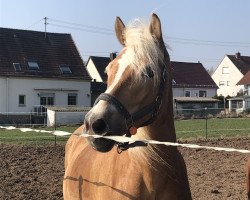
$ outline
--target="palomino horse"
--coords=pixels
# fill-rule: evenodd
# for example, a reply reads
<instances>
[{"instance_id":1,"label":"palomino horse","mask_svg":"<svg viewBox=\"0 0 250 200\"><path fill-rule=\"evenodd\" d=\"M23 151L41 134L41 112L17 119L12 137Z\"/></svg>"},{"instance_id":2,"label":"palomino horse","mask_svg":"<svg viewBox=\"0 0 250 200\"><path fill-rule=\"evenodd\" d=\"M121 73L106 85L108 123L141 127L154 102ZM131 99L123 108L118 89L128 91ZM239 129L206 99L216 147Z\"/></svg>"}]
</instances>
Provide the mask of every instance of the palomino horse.
<instances>
[{"instance_id":1,"label":"palomino horse","mask_svg":"<svg viewBox=\"0 0 250 200\"><path fill-rule=\"evenodd\" d=\"M133 21L126 27L118 16L115 23L116 35L119 41L124 47L120 54L107 66L106 71L108 76L107 89L97 100L93 108L87 113L84 124L74 132L66 144L65 165L65 175L63 185L64 199L70 200L79 199L109 200L128 199L134 200L191 199L191 195L186 168L183 158L176 147L170 147L158 145L150 145L146 146L139 143L117 143L112 140L90 137L87 140L79 135L83 132L91 135L96 134L104 136L131 136L136 139L150 139L162 141L176 142L176 137L173 116L172 87L172 75L169 56L163 41L160 19L153 13L149 24L137 19Z\"/></svg>"},{"instance_id":2,"label":"palomino horse","mask_svg":"<svg viewBox=\"0 0 250 200\"><path fill-rule=\"evenodd\" d=\"M246 186L248 198L248 200L250 200L250 157L249 157L247 162L246 169Z\"/></svg>"}]
</instances>

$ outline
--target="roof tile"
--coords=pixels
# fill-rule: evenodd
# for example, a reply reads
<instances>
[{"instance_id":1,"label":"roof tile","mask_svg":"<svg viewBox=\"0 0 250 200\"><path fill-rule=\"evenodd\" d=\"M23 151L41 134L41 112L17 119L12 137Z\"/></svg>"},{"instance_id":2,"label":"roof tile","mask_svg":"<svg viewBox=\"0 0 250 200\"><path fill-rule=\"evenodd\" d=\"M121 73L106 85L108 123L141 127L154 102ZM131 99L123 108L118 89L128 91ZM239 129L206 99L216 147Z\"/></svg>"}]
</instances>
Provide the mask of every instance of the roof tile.
<instances>
[{"instance_id":1,"label":"roof tile","mask_svg":"<svg viewBox=\"0 0 250 200\"><path fill-rule=\"evenodd\" d=\"M90 80L90 78L82 60L72 38L70 34L52 33L47 33L45 38L44 32L33 31L4 28L0 28L0 75L5 76L17 76L40 77L47 78L52 77L68 79L79 79ZM62 74L59 67L60 64L65 64L69 65L72 72L72 74ZM28 61L37 62L39 66L39 70L28 70ZM21 72L16 72L13 66L13 63L20 63L21 67Z\"/></svg>"}]
</instances>

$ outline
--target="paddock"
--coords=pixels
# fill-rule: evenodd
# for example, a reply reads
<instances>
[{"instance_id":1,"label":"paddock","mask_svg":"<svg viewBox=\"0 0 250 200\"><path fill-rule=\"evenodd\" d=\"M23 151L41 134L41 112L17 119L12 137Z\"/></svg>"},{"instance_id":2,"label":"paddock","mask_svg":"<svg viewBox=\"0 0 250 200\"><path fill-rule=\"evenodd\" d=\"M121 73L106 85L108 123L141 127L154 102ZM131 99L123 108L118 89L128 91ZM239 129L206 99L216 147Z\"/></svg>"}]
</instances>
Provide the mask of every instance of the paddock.
<instances>
[{"instance_id":1,"label":"paddock","mask_svg":"<svg viewBox=\"0 0 250 200\"><path fill-rule=\"evenodd\" d=\"M0 157L1 168L0 175L0 199L56 199L54 200L63 199L62 192L62 186L64 170L64 145L48 145L42 146L5 144L1 143L0 148L1 152ZM247 199L245 187L245 165L247 154L234 153L215 151L211 150L179 148L184 157L187 167L191 190L193 199L210 199L215 200L230 199L234 200L238 199L242 200ZM193 143L201 145L227 147L231 147L241 149L249 149L250 140L249 136L244 138L237 138L197 140L180 141L184 143Z\"/></svg>"}]
</instances>

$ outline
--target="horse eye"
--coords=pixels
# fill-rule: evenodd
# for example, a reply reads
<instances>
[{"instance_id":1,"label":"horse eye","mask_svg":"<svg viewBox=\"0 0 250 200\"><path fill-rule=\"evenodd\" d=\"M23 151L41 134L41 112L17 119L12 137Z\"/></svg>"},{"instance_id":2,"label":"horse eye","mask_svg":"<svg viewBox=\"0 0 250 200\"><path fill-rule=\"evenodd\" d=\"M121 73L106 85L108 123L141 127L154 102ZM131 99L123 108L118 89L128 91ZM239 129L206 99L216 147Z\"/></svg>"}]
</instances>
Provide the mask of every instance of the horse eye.
<instances>
[{"instance_id":1,"label":"horse eye","mask_svg":"<svg viewBox=\"0 0 250 200\"><path fill-rule=\"evenodd\" d=\"M150 77L148 78L153 78L154 77L154 73L150 67L147 67L146 70L146 76Z\"/></svg>"}]
</instances>

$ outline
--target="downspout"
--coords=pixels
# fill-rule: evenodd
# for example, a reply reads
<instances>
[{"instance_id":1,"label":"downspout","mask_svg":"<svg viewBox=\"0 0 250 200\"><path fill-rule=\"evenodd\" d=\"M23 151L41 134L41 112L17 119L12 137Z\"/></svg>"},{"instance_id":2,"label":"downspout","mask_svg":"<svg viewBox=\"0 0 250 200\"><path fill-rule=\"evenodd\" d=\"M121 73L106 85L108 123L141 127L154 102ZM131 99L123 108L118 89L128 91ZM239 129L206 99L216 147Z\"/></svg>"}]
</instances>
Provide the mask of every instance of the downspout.
<instances>
[{"instance_id":1,"label":"downspout","mask_svg":"<svg viewBox=\"0 0 250 200\"><path fill-rule=\"evenodd\" d=\"M8 117L9 107L9 77L7 77L6 80L6 109L7 115Z\"/></svg>"}]
</instances>

